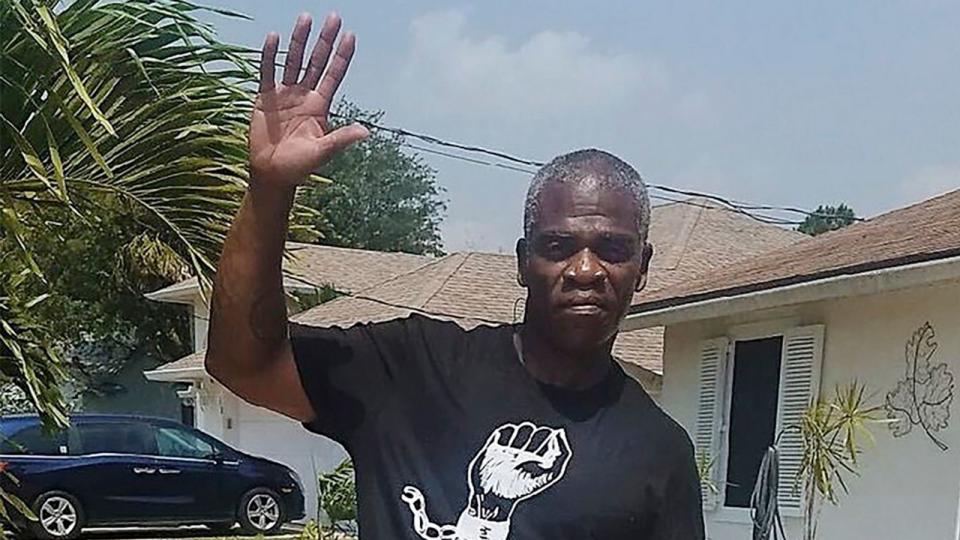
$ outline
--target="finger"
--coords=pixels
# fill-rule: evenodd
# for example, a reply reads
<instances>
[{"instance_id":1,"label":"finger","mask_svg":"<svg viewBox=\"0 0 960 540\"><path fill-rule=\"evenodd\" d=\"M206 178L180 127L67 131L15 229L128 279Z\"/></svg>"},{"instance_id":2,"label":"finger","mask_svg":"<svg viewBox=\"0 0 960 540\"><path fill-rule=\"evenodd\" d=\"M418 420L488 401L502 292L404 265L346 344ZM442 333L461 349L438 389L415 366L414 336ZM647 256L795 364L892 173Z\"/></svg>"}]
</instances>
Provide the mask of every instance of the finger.
<instances>
[{"instance_id":1,"label":"finger","mask_svg":"<svg viewBox=\"0 0 960 540\"><path fill-rule=\"evenodd\" d=\"M531 436L527 445L527 450L539 455L541 455L545 451L546 443L552 432L551 428L540 427Z\"/></svg>"},{"instance_id":2,"label":"finger","mask_svg":"<svg viewBox=\"0 0 960 540\"><path fill-rule=\"evenodd\" d=\"M497 432L498 439L497 444L501 446L507 446L515 431L516 426L510 424L506 424L498 429Z\"/></svg>"},{"instance_id":3,"label":"finger","mask_svg":"<svg viewBox=\"0 0 960 540\"><path fill-rule=\"evenodd\" d=\"M331 13L325 20L308 63L307 69L301 82L301 85L311 90L315 89L327 64L337 36L341 27L341 18L335 13Z\"/></svg>"},{"instance_id":4,"label":"finger","mask_svg":"<svg viewBox=\"0 0 960 540\"><path fill-rule=\"evenodd\" d=\"M572 451L568 440L566 434L566 432L561 429L556 431L556 437L561 457L562 460L569 459L570 455L572 455Z\"/></svg>"},{"instance_id":5,"label":"finger","mask_svg":"<svg viewBox=\"0 0 960 540\"><path fill-rule=\"evenodd\" d=\"M347 31L341 39L334 57L331 61L323 78L318 89L319 94L323 97L323 101L324 110L329 110L336 92L342 82L354 54L356 39L353 33Z\"/></svg>"},{"instance_id":6,"label":"finger","mask_svg":"<svg viewBox=\"0 0 960 540\"><path fill-rule=\"evenodd\" d=\"M357 124L351 124L351 125L340 128L320 138L317 144L317 162L323 162L349 146L365 138L369 135L369 131L361 125Z\"/></svg>"},{"instance_id":7,"label":"finger","mask_svg":"<svg viewBox=\"0 0 960 540\"><path fill-rule=\"evenodd\" d=\"M262 50L260 69L260 78L259 91L262 92L272 90L275 86L275 62L280 39L279 35L275 32L269 32L266 37Z\"/></svg>"},{"instance_id":8,"label":"finger","mask_svg":"<svg viewBox=\"0 0 960 540\"><path fill-rule=\"evenodd\" d=\"M527 422L523 422L519 426L510 442L511 447L519 449L524 449L535 429L533 425Z\"/></svg>"},{"instance_id":9,"label":"finger","mask_svg":"<svg viewBox=\"0 0 960 540\"><path fill-rule=\"evenodd\" d=\"M283 85L290 86L296 84L299 77L305 46L308 39L312 23L311 16L307 13L303 13L298 17L291 36L291 41L289 45L284 69L283 80Z\"/></svg>"}]
</instances>

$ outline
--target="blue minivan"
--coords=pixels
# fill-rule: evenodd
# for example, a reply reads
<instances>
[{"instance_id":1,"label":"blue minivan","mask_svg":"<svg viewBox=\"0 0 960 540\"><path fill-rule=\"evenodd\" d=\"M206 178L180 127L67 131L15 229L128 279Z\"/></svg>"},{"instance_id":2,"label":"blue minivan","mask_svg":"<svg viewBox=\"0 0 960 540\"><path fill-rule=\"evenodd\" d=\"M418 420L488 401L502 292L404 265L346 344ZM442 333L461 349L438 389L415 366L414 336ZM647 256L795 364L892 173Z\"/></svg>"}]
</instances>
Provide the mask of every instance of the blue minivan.
<instances>
[{"instance_id":1,"label":"blue minivan","mask_svg":"<svg viewBox=\"0 0 960 540\"><path fill-rule=\"evenodd\" d=\"M36 415L0 416L0 466L18 480L16 484L0 474L0 486L24 499L39 519L27 525L32 534L43 539L70 539L78 537L85 526L109 526L202 524L223 532L239 524L246 533L269 534L278 531L285 522L304 517L303 483L291 468L266 459L245 454L200 431L166 419L113 415L74 415L69 429L47 434Z\"/></svg>"}]
</instances>

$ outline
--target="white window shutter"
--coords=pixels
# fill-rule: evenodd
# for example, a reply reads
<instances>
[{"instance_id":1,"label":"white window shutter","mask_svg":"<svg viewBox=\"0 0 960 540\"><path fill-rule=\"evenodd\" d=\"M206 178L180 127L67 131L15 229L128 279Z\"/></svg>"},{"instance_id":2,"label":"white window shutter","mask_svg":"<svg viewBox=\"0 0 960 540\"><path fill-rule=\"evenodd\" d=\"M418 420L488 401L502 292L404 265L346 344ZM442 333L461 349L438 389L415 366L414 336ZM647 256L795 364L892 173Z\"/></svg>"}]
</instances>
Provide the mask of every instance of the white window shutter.
<instances>
[{"instance_id":1,"label":"white window shutter","mask_svg":"<svg viewBox=\"0 0 960 540\"><path fill-rule=\"evenodd\" d=\"M779 404L777 433L789 426L799 426L802 416L810 404L819 397L819 388L823 349L824 329L821 325L794 328L784 333L780 375ZM803 452L802 438L798 430L792 429L782 433L778 446L780 455L778 499L781 512L789 517L802 515L803 485L796 480L800 470Z\"/></svg>"},{"instance_id":2,"label":"white window shutter","mask_svg":"<svg viewBox=\"0 0 960 540\"><path fill-rule=\"evenodd\" d=\"M721 445L722 409L724 404L725 376L729 341L726 337L704 341L700 348L699 387L694 443L698 459L704 458L711 463L710 480L719 491L722 485L718 476L720 459ZM720 501L720 494L712 491L705 484L701 490L704 510L714 510Z\"/></svg>"}]
</instances>

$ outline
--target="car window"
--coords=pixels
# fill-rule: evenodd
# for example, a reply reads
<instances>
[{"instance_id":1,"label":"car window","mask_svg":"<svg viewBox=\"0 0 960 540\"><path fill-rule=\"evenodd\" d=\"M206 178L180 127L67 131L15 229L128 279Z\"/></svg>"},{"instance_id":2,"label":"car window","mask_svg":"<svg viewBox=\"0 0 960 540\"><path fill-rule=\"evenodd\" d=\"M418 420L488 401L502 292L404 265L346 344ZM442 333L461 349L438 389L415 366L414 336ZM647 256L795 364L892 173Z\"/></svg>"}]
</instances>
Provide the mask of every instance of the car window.
<instances>
[{"instance_id":1,"label":"car window","mask_svg":"<svg viewBox=\"0 0 960 540\"><path fill-rule=\"evenodd\" d=\"M0 436L0 454L56 455L67 454L67 445L65 432L46 433L41 426L31 426L20 431L10 437Z\"/></svg>"},{"instance_id":2,"label":"car window","mask_svg":"<svg viewBox=\"0 0 960 540\"><path fill-rule=\"evenodd\" d=\"M155 426L156 441L159 455L171 457L208 458L216 452L216 448L212 444L189 431L181 428L169 426Z\"/></svg>"},{"instance_id":3,"label":"car window","mask_svg":"<svg viewBox=\"0 0 960 540\"><path fill-rule=\"evenodd\" d=\"M111 423L96 423L84 424L77 426L83 454L108 453L117 453L147 455L156 455L156 444L147 426L135 423L109 422Z\"/></svg>"}]
</instances>

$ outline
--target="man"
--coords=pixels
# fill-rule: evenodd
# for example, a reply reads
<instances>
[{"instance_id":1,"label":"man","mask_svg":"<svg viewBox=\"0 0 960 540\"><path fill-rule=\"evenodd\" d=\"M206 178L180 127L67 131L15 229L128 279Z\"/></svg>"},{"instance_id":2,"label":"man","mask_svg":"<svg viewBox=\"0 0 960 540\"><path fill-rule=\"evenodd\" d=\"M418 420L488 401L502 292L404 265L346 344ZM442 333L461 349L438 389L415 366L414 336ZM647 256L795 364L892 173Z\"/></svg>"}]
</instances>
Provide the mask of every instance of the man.
<instances>
[{"instance_id":1,"label":"man","mask_svg":"<svg viewBox=\"0 0 960 540\"><path fill-rule=\"evenodd\" d=\"M335 153L368 135L357 124L331 131L327 122L328 108L354 54L355 36L346 32L330 58L340 26L339 17L329 15L300 77L311 20L302 14L294 29L280 85L273 80L279 36L269 33L263 49L260 90L250 129L250 187L225 243L216 280L206 362L207 371L242 398L304 422L307 428L341 442L353 457L357 473L360 531L364 539L582 539L702 540L703 534L699 487L690 439L611 358L611 346L633 294L644 286L652 250L646 242L650 206L640 177L629 165L604 152L589 150L561 156L539 171L531 185L525 210L524 237L517 242L518 279L529 291L523 323L465 331L455 324L421 316L345 329L324 329L288 324L281 278L281 256L295 188Z\"/></svg>"}]
</instances>

